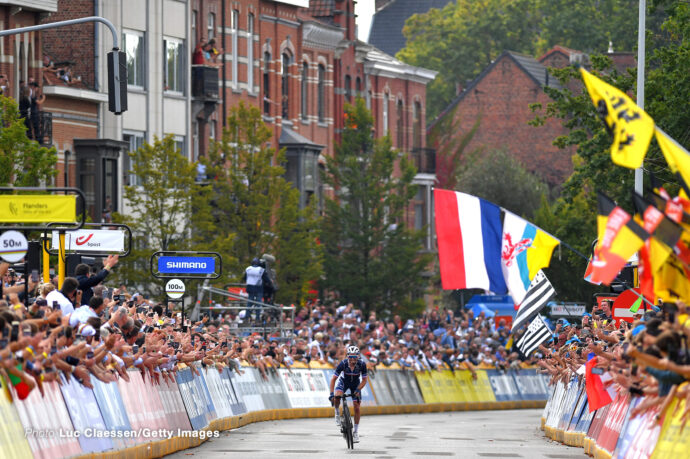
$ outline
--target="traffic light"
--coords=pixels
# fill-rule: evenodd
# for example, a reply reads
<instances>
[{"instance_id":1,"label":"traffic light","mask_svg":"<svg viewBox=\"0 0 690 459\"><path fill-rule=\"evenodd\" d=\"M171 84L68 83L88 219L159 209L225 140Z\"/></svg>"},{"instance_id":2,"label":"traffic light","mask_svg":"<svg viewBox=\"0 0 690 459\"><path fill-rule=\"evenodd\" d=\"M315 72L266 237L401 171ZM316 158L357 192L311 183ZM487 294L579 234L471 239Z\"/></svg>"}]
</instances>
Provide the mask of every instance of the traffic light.
<instances>
[{"instance_id":1,"label":"traffic light","mask_svg":"<svg viewBox=\"0 0 690 459\"><path fill-rule=\"evenodd\" d=\"M109 52L107 56L108 78L108 97L109 111L119 114L127 110L127 74L126 53L116 49Z\"/></svg>"}]
</instances>

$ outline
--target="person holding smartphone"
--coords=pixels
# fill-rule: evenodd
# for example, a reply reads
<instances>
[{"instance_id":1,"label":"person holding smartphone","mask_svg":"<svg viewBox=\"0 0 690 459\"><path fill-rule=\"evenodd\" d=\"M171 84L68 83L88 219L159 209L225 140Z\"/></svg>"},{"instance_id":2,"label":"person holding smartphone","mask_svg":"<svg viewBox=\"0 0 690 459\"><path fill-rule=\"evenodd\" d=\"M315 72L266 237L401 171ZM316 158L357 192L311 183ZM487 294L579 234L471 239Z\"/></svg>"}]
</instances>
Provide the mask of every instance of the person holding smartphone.
<instances>
[{"instance_id":1,"label":"person holding smartphone","mask_svg":"<svg viewBox=\"0 0 690 459\"><path fill-rule=\"evenodd\" d=\"M79 283L79 288L83 291L80 304L77 306L88 305L91 298L94 294L92 288L104 281L113 268L119 261L119 255L109 255L104 263L104 266L102 270L96 274L93 274L89 265L82 263L77 265L75 269L75 276Z\"/></svg>"}]
</instances>

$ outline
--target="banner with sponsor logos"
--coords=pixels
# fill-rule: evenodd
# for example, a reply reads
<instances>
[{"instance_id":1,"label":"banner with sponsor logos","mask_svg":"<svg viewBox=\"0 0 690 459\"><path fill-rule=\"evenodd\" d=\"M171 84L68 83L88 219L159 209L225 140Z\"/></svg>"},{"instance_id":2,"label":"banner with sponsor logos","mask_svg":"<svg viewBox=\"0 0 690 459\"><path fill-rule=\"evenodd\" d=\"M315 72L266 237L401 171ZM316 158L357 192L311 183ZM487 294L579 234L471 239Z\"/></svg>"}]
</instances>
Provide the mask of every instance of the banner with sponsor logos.
<instances>
[{"instance_id":1,"label":"banner with sponsor logos","mask_svg":"<svg viewBox=\"0 0 690 459\"><path fill-rule=\"evenodd\" d=\"M329 407L330 405L328 398L330 394L329 387L323 370L296 369L290 370L279 369L278 371L282 384L292 408Z\"/></svg>"},{"instance_id":2,"label":"banner with sponsor logos","mask_svg":"<svg viewBox=\"0 0 690 459\"><path fill-rule=\"evenodd\" d=\"M376 406L376 400L373 391L371 390L372 376L374 372L368 372L367 383L361 390L361 406ZM323 370L328 387L330 390L330 381L335 372L332 368Z\"/></svg>"},{"instance_id":3,"label":"banner with sponsor logos","mask_svg":"<svg viewBox=\"0 0 690 459\"><path fill-rule=\"evenodd\" d=\"M0 195L0 222L5 223L38 223L61 222L65 223L76 221L76 195Z\"/></svg>"},{"instance_id":4,"label":"banner with sponsor logos","mask_svg":"<svg viewBox=\"0 0 690 459\"><path fill-rule=\"evenodd\" d=\"M234 370L229 368L225 368L221 376L221 383L225 386L230 398L230 405L233 415L239 415L247 412L247 408L239 392L232 381L238 373Z\"/></svg>"},{"instance_id":5,"label":"banner with sponsor logos","mask_svg":"<svg viewBox=\"0 0 690 459\"><path fill-rule=\"evenodd\" d=\"M265 406L262 397L258 390L257 385L260 378L259 372L256 368L250 367L241 367L241 375L233 374L232 379L232 384L236 391L238 398L244 402L247 411L253 411L264 410Z\"/></svg>"},{"instance_id":6,"label":"banner with sponsor logos","mask_svg":"<svg viewBox=\"0 0 690 459\"><path fill-rule=\"evenodd\" d=\"M82 230L70 231L65 232L65 250L77 252L124 252L125 248L125 232L118 230L90 230L80 229ZM59 233L53 230L52 235L51 247L55 248L59 247Z\"/></svg>"},{"instance_id":7,"label":"banner with sponsor logos","mask_svg":"<svg viewBox=\"0 0 690 459\"><path fill-rule=\"evenodd\" d=\"M120 449L135 444L135 440L124 432L131 432L131 427L125 407L116 384L108 384L94 378L92 381L94 395L104 421L107 430L111 432L122 432L121 434L117 434L112 438L114 449Z\"/></svg>"},{"instance_id":8,"label":"banner with sponsor logos","mask_svg":"<svg viewBox=\"0 0 690 459\"><path fill-rule=\"evenodd\" d=\"M160 273L171 274L213 274L215 271L215 257L204 257L196 256L192 257L170 256L160 256L158 259L158 270Z\"/></svg>"},{"instance_id":9,"label":"banner with sponsor logos","mask_svg":"<svg viewBox=\"0 0 690 459\"><path fill-rule=\"evenodd\" d=\"M170 429L178 431L182 431L191 430L191 426L177 382L172 382L166 379L155 386L159 395L164 412Z\"/></svg>"},{"instance_id":10,"label":"banner with sponsor logos","mask_svg":"<svg viewBox=\"0 0 690 459\"><path fill-rule=\"evenodd\" d=\"M133 439L138 443L160 439L158 434L168 429L169 424L158 393L154 388L153 382L149 380L145 382L141 373L137 370L131 370L127 372L129 382L122 378L118 379L117 386L126 409L132 430L136 432Z\"/></svg>"},{"instance_id":11,"label":"banner with sponsor logos","mask_svg":"<svg viewBox=\"0 0 690 459\"><path fill-rule=\"evenodd\" d=\"M203 369L197 369L201 375L196 375L189 367L177 372L176 378L181 397L186 408L192 428L196 430L202 429L208 426L211 420L217 418L216 411L204 380Z\"/></svg>"}]
</instances>

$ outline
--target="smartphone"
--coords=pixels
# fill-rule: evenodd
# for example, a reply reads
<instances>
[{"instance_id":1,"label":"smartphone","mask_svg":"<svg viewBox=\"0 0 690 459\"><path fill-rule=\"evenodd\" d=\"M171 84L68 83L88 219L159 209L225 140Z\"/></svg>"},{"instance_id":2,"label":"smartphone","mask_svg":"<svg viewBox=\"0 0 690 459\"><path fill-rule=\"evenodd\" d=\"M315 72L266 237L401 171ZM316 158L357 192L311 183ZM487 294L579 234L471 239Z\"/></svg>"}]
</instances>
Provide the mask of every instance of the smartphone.
<instances>
[{"instance_id":1,"label":"smartphone","mask_svg":"<svg viewBox=\"0 0 690 459\"><path fill-rule=\"evenodd\" d=\"M121 295L117 294L119 295L113 295L112 298L114 301L119 302L121 301Z\"/></svg>"},{"instance_id":2,"label":"smartphone","mask_svg":"<svg viewBox=\"0 0 690 459\"><path fill-rule=\"evenodd\" d=\"M4 349L8 344L8 340L6 338L2 338L1 340L0 338L0 349Z\"/></svg>"},{"instance_id":3,"label":"smartphone","mask_svg":"<svg viewBox=\"0 0 690 459\"><path fill-rule=\"evenodd\" d=\"M31 282L35 283L39 282L39 275L38 270L32 270L30 276L30 278Z\"/></svg>"},{"instance_id":4,"label":"smartphone","mask_svg":"<svg viewBox=\"0 0 690 459\"><path fill-rule=\"evenodd\" d=\"M88 351L86 355L87 360L88 359L92 359L94 356L94 352L92 351Z\"/></svg>"},{"instance_id":5,"label":"smartphone","mask_svg":"<svg viewBox=\"0 0 690 459\"><path fill-rule=\"evenodd\" d=\"M181 329L181 330L183 333L187 333L188 331L188 327L185 325L183 325Z\"/></svg>"},{"instance_id":6,"label":"smartphone","mask_svg":"<svg viewBox=\"0 0 690 459\"><path fill-rule=\"evenodd\" d=\"M139 314L145 312L146 309L142 307L138 307L137 309L136 307L136 313ZM149 317L153 317L151 316L153 315L149 316Z\"/></svg>"},{"instance_id":7,"label":"smartphone","mask_svg":"<svg viewBox=\"0 0 690 459\"><path fill-rule=\"evenodd\" d=\"M175 342L174 343L173 341L172 346L174 349L178 349L180 344L181 343Z\"/></svg>"},{"instance_id":8,"label":"smartphone","mask_svg":"<svg viewBox=\"0 0 690 459\"><path fill-rule=\"evenodd\" d=\"M226 348L228 347L228 342L226 341L222 343L221 347Z\"/></svg>"},{"instance_id":9,"label":"smartphone","mask_svg":"<svg viewBox=\"0 0 690 459\"><path fill-rule=\"evenodd\" d=\"M112 289L104 289L103 292L103 298L107 299L111 299L112 297Z\"/></svg>"},{"instance_id":10,"label":"smartphone","mask_svg":"<svg viewBox=\"0 0 690 459\"><path fill-rule=\"evenodd\" d=\"M13 321L12 324L10 340L11 342L17 341L17 340L19 336L19 322L17 321Z\"/></svg>"},{"instance_id":11,"label":"smartphone","mask_svg":"<svg viewBox=\"0 0 690 459\"><path fill-rule=\"evenodd\" d=\"M51 354L53 354L57 353L57 346L53 345L52 347L51 345Z\"/></svg>"},{"instance_id":12,"label":"smartphone","mask_svg":"<svg viewBox=\"0 0 690 459\"><path fill-rule=\"evenodd\" d=\"M596 375L602 375L604 372L605 371L601 368L593 368L591 372Z\"/></svg>"},{"instance_id":13,"label":"smartphone","mask_svg":"<svg viewBox=\"0 0 690 459\"><path fill-rule=\"evenodd\" d=\"M52 308L53 306L53 310L61 310L61 308L58 302L59 301L53 301Z\"/></svg>"},{"instance_id":14,"label":"smartphone","mask_svg":"<svg viewBox=\"0 0 690 459\"><path fill-rule=\"evenodd\" d=\"M135 344L135 345L132 346L132 350L133 354L137 354L139 349L139 346Z\"/></svg>"},{"instance_id":15,"label":"smartphone","mask_svg":"<svg viewBox=\"0 0 690 459\"><path fill-rule=\"evenodd\" d=\"M168 312L165 314L168 318L172 318L172 314L173 314L172 312Z\"/></svg>"}]
</instances>

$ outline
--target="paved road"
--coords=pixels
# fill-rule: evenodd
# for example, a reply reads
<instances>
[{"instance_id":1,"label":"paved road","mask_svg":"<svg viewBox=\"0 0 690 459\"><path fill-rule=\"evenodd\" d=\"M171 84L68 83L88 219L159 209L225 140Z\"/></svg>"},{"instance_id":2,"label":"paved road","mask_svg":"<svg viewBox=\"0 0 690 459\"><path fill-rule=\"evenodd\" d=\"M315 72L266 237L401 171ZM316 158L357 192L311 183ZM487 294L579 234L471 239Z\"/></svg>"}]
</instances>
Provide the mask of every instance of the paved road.
<instances>
[{"instance_id":1,"label":"paved road","mask_svg":"<svg viewBox=\"0 0 690 459\"><path fill-rule=\"evenodd\" d=\"M200 447L179 452L169 457L178 459L235 457L260 458L300 458L329 459L342 457L397 458L451 457L467 459L505 458L548 459L579 459L587 457L582 448L568 447L548 440L539 429L541 410L509 410L374 416L362 417L361 441L353 451L347 451L344 438L338 433L333 419L329 418L270 421L251 424L239 429L221 433L220 438L209 440Z\"/></svg>"}]
</instances>

